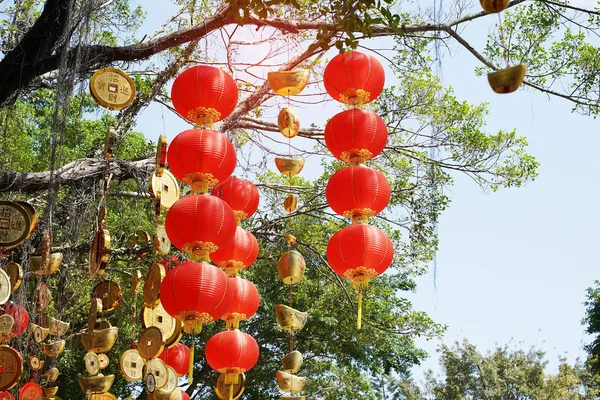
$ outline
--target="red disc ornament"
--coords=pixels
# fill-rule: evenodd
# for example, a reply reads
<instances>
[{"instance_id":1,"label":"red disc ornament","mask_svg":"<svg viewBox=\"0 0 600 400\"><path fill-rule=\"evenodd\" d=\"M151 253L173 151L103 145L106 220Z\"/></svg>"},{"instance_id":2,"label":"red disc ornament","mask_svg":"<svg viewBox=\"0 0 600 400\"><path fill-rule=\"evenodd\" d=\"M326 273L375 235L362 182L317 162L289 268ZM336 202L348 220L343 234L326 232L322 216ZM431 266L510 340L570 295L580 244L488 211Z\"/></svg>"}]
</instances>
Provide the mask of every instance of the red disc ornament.
<instances>
[{"instance_id":1,"label":"red disc ornament","mask_svg":"<svg viewBox=\"0 0 600 400\"><path fill-rule=\"evenodd\" d=\"M189 195L178 200L169 210L166 216L165 227L168 237L174 246L190 255L194 260L208 260L208 255L229 243L233 238L237 229L236 219L231 207L218 197L207 195Z\"/></svg>"},{"instance_id":2,"label":"red disc ornament","mask_svg":"<svg viewBox=\"0 0 600 400\"><path fill-rule=\"evenodd\" d=\"M367 222L368 218L378 214L388 205L391 197L391 191L390 186L385 176L380 172L364 165L356 165L343 168L334 173L329 180L326 189L326 198L328 203L334 212L347 218L351 218L354 223Z\"/></svg>"},{"instance_id":3,"label":"red disc ornament","mask_svg":"<svg viewBox=\"0 0 600 400\"><path fill-rule=\"evenodd\" d=\"M33 382L28 382L19 388L19 399L26 400L42 400L44 397L43 391L41 387L37 383Z\"/></svg>"},{"instance_id":4,"label":"red disc ornament","mask_svg":"<svg viewBox=\"0 0 600 400\"><path fill-rule=\"evenodd\" d=\"M233 292L229 287L229 282L226 274L220 269L207 263L186 262L170 270L166 275L161 284L160 291L161 304L169 314L184 323L184 332L189 333L200 333L204 324L220 319L229 307L233 298Z\"/></svg>"},{"instance_id":5,"label":"red disc ornament","mask_svg":"<svg viewBox=\"0 0 600 400\"><path fill-rule=\"evenodd\" d=\"M19 336L25 332L29 324L29 316L25 308L14 302L8 302L4 307L4 313L12 316L14 320L13 327L11 333L15 336Z\"/></svg>"},{"instance_id":6,"label":"red disc ornament","mask_svg":"<svg viewBox=\"0 0 600 400\"><path fill-rule=\"evenodd\" d=\"M209 188L227 179L234 171L236 164L236 156L235 149L231 141L224 135L218 131L207 129L190 129L182 132L175 137L168 148L167 157L169 168L173 175L184 183L191 185L193 193L207 193Z\"/></svg>"},{"instance_id":7,"label":"red disc ornament","mask_svg":"<svg viewBox=\"0 0 600 400\"><path fill-rule=\"evenodd\" d=\"M15 400L15 398L10 392L2 391L4 392L0 392L0 400Z\"/></svg>"},{"instance_id":8,"label":"red disc ornament","mask_svg":"<svg viewBox=\"0 0 600 400\"><path fill-rule=\"evenodd\" d=\"M233 299L230 306L221 319L225 320L227 324L227 329L236 328L234 329L239 329L239 323L252 317L258 309L260 304L260 296L256 287L251 281L238 277L229 277L229 282L230 286L233 291Z\"/></svg>"},{"instance_id":9,"label":"red disc ornament","mask_svg":"<svg viewBox=\"0 0 600 400\"><path fill-rule=\"evenodd\" d=\"M183 344L179 343L174 346L163 350L159 357L161 359L168 365L172 367L175 371L175 372L181 376L187 374L189 369L190 355L190 348Z\"/></svg>"},{"instance_id":10,"label":"red disc ornament","mask_svg":"<svg viewBox=\"0 0 600 400\"><path fill-rule=\"evenodd\" d=\"M237 225L234 237L229 243L209 255L214 264L224 269L229 276L237 275L238 271L248 267L258 258L259 248L257 240L252 233Z\"/></svg>"},{"instance_id":11,"label":"red disc ornament","mask_svg":"<svg viewBox=\"0 0 600 400\"><path fill-rule=\"evenodd\" d=\"M182 72L175 80L172 87L171 96L173 105L179 114L190 122L200 125L209 125L229 116L234 109L238 100L238 90L234 79L227 73L215 67L198 65L190 68Z\"/></svg>"},{"instance_id":12,"label":"red disc ornament","mask_svg":"<svg viewBox=\"0 0 600 400\"><path fill-rule=\"evenodd\" d=\"M326 145L329 150L336 158L345 162L354 164L359 163L363 163L370 159L374 158L382 152L387 142L388 136L388 130L384 121L376 114L369 110L353 108L337 114L330 119L325 128L324 134Z\"/></svg>"},{"instance_id":13,"label":"red disc ornament","mask_svg":"<svg viewBox=\"0 0 600 400\"><path fill-rule=\"evenodd\" d=\"M259 348L257 343L253 337L244 332L237 330L229 330L220 332L211 337L206 344L205 351L205 355L207 362L214 371L226 374L225 381L227 384L238 375L252 369L257 362L259 357Z\"/></svg>"},{"instance_id":14,"label":"red disc ornament","mask_svg":"<svg viewBox=\"0 0 600 400\"><path fill-rule=\"evenodd\" d=\"M355 51L348 51L334 57L328 64L325 69L323 77L325 88L329 94L333 99L346 104L355 105L365 104L370 102L380 95L383 89L385 81L385 73L382 65L375 57Z\"/></svg>"},{"instance_id":15,"label":"red disc ornament","mask_svg":"<svg viewBox=\"0 0 600 400\"><path fill-rule=\"evenodd\" d=\"M259 192L255 185L251 182L241 178L235 177L231 177L213 188L211 194L222 199L231 206L239 221L244 220L252 216L257 210L259 203Z\"/></svg>"}]
</instances>

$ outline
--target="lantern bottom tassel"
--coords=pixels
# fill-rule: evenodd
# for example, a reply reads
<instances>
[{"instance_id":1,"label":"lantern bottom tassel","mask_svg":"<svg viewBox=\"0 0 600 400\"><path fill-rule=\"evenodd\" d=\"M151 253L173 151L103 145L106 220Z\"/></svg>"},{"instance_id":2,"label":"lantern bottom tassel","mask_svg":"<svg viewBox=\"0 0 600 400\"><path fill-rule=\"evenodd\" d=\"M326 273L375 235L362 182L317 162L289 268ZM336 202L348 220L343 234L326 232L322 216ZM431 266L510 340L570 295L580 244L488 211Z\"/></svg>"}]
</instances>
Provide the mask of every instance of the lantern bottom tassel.
<instances>
[{"instance_id":1,"label":"lantern bottom tassel","mask_svg":"<svg viewBox=\"0 0 600 400\"><path fill-rule=\"evenodd\" d=\"M183 329L185 333L190 334L200 334L202 331L203 325L201 320L195 319L188 319L183 322L185 323L184 324Z\"/></svg>"},{"instance_id":2,"label":"lantern bottom tassel","mask_svg":"<svg viewBox=\"0 0 600 400\"><path fill-rule=\"evenodd\" d=\"M362 288L359 288L358 291L358 307L357 325L357 329L361 329L362 323Z\"/></svg>"},{"instance_id":3,"label":"lantern bottom tassel","mask_svg":"<svg viewBox=\"0 0 600 400\"><path fill-rule=\"evenodd\" d=\"M233 400L233 384L229 386L229 400Z\"/></svg>"},{"instance_id":4,"label":"lantern bottom tassel","mask_svg":"<svg viewBox=\"0 0 600 400\"><path fill-rule=\"evenodd\" d=\"M188 370L188 384L192 386L193 381L193 377L194 357L194 345L193 343L190 347L189 363Z\"/></svg>"}]
</instances>

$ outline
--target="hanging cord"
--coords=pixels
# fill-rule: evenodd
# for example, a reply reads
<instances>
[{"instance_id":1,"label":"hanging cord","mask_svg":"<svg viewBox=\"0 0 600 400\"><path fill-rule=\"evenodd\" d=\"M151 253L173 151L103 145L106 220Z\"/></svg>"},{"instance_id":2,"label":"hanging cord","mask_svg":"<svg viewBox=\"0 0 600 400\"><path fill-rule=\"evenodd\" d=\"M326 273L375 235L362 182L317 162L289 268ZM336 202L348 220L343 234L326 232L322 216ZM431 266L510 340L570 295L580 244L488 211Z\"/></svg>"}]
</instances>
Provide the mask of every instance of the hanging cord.
<instances>
[{"instance_id":1,"label":"hanging cord","mask_svg":"<svg viewBox=\"0 0 600 400\"><path fill-rule=\"evenodd\" d=\"M505 39L503 24L501 13L496 13L498 14L499 24L499 37L501 45L503 49L503 55L505 63L507 68L510 66L508 48L506 44Z\"/></svg>"}]
</instances>

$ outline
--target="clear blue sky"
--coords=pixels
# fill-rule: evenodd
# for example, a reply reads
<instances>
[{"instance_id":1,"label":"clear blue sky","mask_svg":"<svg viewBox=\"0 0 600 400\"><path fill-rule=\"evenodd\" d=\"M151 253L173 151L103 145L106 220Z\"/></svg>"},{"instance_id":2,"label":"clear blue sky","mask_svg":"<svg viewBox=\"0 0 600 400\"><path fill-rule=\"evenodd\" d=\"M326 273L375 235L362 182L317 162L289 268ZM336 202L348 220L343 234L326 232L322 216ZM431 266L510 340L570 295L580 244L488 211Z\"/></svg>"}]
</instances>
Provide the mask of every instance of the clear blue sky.
<instances>
[{"instance_id":1,"label":"clear blue sky","mask_svg":"<svg viewBox=\"0 0 600 400\"><path fill-rule=\"evenodd\" d=\"M549 371L555 370L557 357L564 354L571 362L584 354L581 348L586 338L580 323L584 310L585 289L600 277L596 255L600 217L596 204L599 192L596 176L600 163L596 153L600 145L600 134L597 120L571 113L571 104L527 89L508 95L497 95L492 92L485 77L476 77L473 71L478 62L456 44L451 44L452 57L446 53L443 59L443 83L454 88L458 98L474 103L489 102L491 112L487 119L489 132L515 128L530 141L529 151L541 162L538 179L524 187L485 194L469 179L456 174L456 184L448 194L453 201L441 217L439 225L440 247L437 257L437 289L434 293L432 273L420 277L417 294L407 294L417 309L426 311L438 322L447 324L449 328L442 341L448 343L466 338L484 351L513 340L518 348L536 346L546 351L550 360ZM152 107L140 117L138 126L153 141L164 130L160 107ZM492 16L468 25L462 35L480 49L490 26L498 20ZM165 110L164 115L166 133L170 139L187 126ZM150 34L169 10L162 7L149 12L147 26L139 34ZM437 356L433 355L421 368L414 368L415 377L420 378L425 367L437 370ZM302 115L303 124L318 123L337 112L334 107L314 121ZM439 341L418 343L433 353ZM580 6L592 6L592 0L573 1ZM307 108L302 114L315 116L315 110Z\"/></svg>"}]
</instances>

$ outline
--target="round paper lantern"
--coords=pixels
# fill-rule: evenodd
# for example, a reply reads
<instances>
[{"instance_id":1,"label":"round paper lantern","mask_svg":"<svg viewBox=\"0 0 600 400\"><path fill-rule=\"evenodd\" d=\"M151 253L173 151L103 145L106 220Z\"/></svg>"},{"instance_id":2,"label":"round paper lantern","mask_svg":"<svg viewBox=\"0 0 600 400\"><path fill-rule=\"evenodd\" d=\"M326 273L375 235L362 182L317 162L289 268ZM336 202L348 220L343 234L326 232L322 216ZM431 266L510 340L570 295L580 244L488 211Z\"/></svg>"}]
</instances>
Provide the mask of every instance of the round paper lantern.
<instances>
[{"instance_id":1,"label":"round paper lantern","mask_svg":"<svg viewBox=\"0 0 600 400\"><path fill-rule=\"evenodd\" d=\"M189 333L200 333L204 324L220 319L229 307L233 297L233 292L229 288L229 284L226 274L220 269L207 263L186 262L170 270L166 275L161 284L160 291L161 304L170 315L184 323L184 332Z\"/></svg>"},{"instance_id":2,"label":"round paper lantern","mask_svg":"<svg viewBox=\"0 0 600 400\"><path fill-rule=\"evenodd\" d=\"M230 206L217 197L208 195L190 195L180 199L174 203L167 213L165 223L165 229L170 240L175 247L191 255L193 259L208 260L208 254L215 251L224 246L232 240L235 234L237 226L235 216Z\"/></svg>"},{"instance_id":3,"label":"round paper lantern","mask_svg":"<svg viewBox=\"0 0 600 400\"><path fill-rule=\"evenodd\" d=\"M225 118L233 111L238 100L238 91L236 83L230 75L220 69L210 66L202 66L198 65L185 70L175 79L172 87L171 96L173 105L180 115L190 121L199 125L208 125Z\"/></svg>"},{"instance_id":4,"label":"round paper lantern","mask_svg":"<svg viewBox=\"0 0 600 400\"><path fill-rule=\"evenodd\" d=\"M229 276L233 276L237 274L239 270L249 267L255 261L258 256L259 251L258 242L252 233L239 226L237 226L234 238L226 245L209 255L214 264L224 269Z\"/></svg>"},{"instance_id":5,"label":"round paper lantern","mask_svg":"<svg viewBox=\"0 0 600 400\"><path fill-rule=\"evenodd\" d=\"M324 134L326 145L329 150L336 158L348 163L363 163L370 159L374 158L382 152L387 142L388 136L388 130L384 121L376 114L369 110L354 108L337 114L330 119L325 128Z\"/></svg>"},{"instance_id":6,"label":"round paper lantern","mask_svg":"<svg viewBox=\"0 0 600 400\"><path fill-rule=\"evenodd\" d=\"M328 203L334 212L347 218L351 218L353 223L366 222L368 218L378 214L388 205L391 197L391 190L388 182L384 175L380 172L364 165L356 165L343 168L334 173L329 180L326 189L326 198Z\"/></svg>"},{"instance_id":7,"label":"round paper lantern","mask_svg":"<svg viewBox=\"0 0 600 400\"><path fill-rule=\"evenodd\" d=\"M179 343L174 346L163 350L159 357L161 359L168 365L172 367L175 371L175 372L181 376L187 374L189 369L190 355L190 348L183 344Z\"/></svg>"},{"instance_id":8,"label":"round paper lantern","mask_svg":"<svg viewBox=\"0 0 600 400\"><path fill-rule=\"evenodd\" d=\"M29 324L29 316L25 308L18 304L13 302L10 302L4 305L4 313L8 314L12 316L14 320L14 324L11 333L15 336L19 336L25 332Z\"/></svg>"},{"instance_id":9,"label":"round paper lantern","mask_svg":"<svg viewBox=\"0 0 600 400\"><path fill-rule=\"evenodd\" d=\"M179 389L181 392L181 400L191 400L191 399L187 393L183 389Z\"/></svg>"},{"instance_id":10,"label":"round paper lantern","mask_svg":"<svg viewBox=\"0 0 600 400\"><path fill-rule=\"evenodd\" d=\"M224 135L218 131L207 129L194 129L184 131L177 135L170 144L167 153L168 166L173 175L184 183L192 186L192 192L208 193L208 188L214 186L220 182L225 180L233 173L236 163L236 156L235 149L231 141Z\"/></svg>"},{"instance_id":11,"label":"round paper lantern","mask_svg":"<svg viewBox=\"0 0 600 400\"><path fill-rule=\"evenodd\" d=\"M327 65L323 75L325 88L329 94L333 99L346 104L355 105L365 104L370 102L380 95L383 89L385 81L385 73L383 67L375 57L355 51L340 53L332 59Z\"/></svg>"},{"instance_id":12,"label":"round paper lantern","mask_svg":"<svg viewBox=\"0 0 600 400\"><path fill-rule=\"evenodd\" d=\"M362 317L362 291L367 285L369 280L383 273L392 263L394 254L393 243L385 233L375 226L364 224L356 224L344 228L333 235L327 246L327 259L333 271L344 278L352 280L354 286L358 291L358 313L357 326L360 330Z\"/></svg>"},{"instance_id":13,"label":"round paper lantern","mask_svg":"<svg viewBox=\"0 0 600 400\"><path fill-rule=\"evenodd\" d=\"M211 337L206 344L205 351L205 355L207 362L211 368L220 373L226 374L225 379L225 383L233 383L232 380L236 378L238 374L251 370L259 359L259 348L257 343L254 338L246 333L236 330L229 330L220 332Z\"/></svg>"},{"instance_id":14,"label":"round paper lantern","mask_svg":"<svg viewBox=\"0 0 600 400\"><path fill-rule=\"evenodd\" d=\"M244 220L252 216L257 210L259 203L259 193L255 185L251 182L241 178L235 177L231 177L213 188L211 194L220 198L230 205L239 221Z\"/></svg>"},{"instance_id":15,"label":"round paper lantern","mask_svg":"<svg viewBox=\"0 0 600 400\"><path fill-rule=\"evenodd\" d=\"M233 292L233 299L230 306L221 319L225 320L227 324L227 329L236 328L234 329L239 329L239 322L242 321L247 320L253 316L259 308L260 302L260 296L256 287L251 281L238 277L229 277L229 285Z\"/></svg>"}]
</instances>

